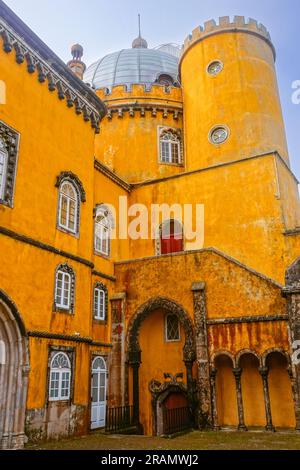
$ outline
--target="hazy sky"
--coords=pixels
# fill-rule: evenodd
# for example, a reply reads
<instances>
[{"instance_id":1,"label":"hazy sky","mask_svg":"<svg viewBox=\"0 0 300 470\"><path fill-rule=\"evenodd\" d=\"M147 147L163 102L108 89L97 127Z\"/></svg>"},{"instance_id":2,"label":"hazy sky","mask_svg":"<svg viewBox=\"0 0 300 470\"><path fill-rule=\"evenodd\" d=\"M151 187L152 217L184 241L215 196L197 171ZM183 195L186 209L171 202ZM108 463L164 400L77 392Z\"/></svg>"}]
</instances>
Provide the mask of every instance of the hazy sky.
<instances>
[{"instance_id":1,"label":"hazy sky","mask_svg":"<svg viewBox=\"0 0 300 470\"><path fill-rule=\"evenodd\" d=\"M292 82L300 79L300 36L299 32L300 0L186 0L180 1L144 0L10 0L4 0L65 62L70 58L70 46L76 42L82 43L85 51L84 60L88 65L107 53L131 46L132 41L137 35L137 14L142 13L142 33L151 47L168 42L182 43L185 37L198 25L209 19L227 15L241 15L254 18L266 25L270 32L277 51L277 71L292 165L296 175L300 180L300 156L298 139L300 132L300 105L292 104Z\"/></svg>"}]
</instances>

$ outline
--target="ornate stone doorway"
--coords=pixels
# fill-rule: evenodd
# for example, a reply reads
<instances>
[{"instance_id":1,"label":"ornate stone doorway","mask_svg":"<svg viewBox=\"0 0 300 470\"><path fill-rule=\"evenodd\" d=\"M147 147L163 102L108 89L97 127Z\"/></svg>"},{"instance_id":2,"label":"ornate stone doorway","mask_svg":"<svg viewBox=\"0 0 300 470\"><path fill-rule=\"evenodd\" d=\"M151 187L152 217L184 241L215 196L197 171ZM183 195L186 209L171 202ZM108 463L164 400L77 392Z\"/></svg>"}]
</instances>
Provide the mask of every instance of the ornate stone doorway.
<instances>
[{"instance_id":1,"label":"ornate stone doorway","mask_svg":"<svg viewBox=\"0 0 300 470\"><path fill-rule=\"evenodd\" d=\"M127 340L127 363L132 369L132 386L133 412L134 422L138 431L142 432L142 428L140 422L140 402L139 379L139 370L142 359L142 353L139 341L139 333L142 325L146 318L153 312L160 309L167 313L173 314L177 316L185 332L185 342L183 348L183 360L186 370L186 394L189 406L193 408L194 400L194 383L192 375L192 367L195 360L195 352L194 331L192 322L189 316L185 311L182 306L171 300L166 298L159 297L150 300L140 307L136 313L132 318L128 327Z\"/></svg>"},{"instance_id":2,"label":"ornate stone doorway","mask_svg":"<svg viewBox=\"0 0 300 470\"><path fill-rule=\"evenodd\" d=\"M23 447L24 443L25 410L26 406L27 389L29 366L28 343L25 327L15 305L4 292L0 290L0 449L18 449Z\"/></svg>"},{"instance_id":3,"label":"ornate stone doorway","mask_svg":"<svg viewBox=\"0 0 300 470\"><path fill-rule=\"evenodd\" d=\"M183 378L183 374L178 374L174 376L170 374L165 374L166 381L163 384L153 379L149 385L149 389L152 395L153 425L153 434L159 436L171 434L184 430L193 426L194 421L193 417L194 413L194 403L190 402L187 389L183 382L177 380Z\"/></svg>"}]
</instances>

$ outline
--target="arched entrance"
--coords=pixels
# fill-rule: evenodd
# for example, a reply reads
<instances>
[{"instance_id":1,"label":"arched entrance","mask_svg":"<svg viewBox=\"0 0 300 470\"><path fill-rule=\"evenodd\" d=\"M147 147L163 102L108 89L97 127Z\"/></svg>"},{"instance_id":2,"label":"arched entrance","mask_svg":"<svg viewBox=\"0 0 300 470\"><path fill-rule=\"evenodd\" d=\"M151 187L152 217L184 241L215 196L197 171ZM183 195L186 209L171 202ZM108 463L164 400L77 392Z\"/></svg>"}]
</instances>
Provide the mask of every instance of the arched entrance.
<instances>
[{"instance_id":1,"label":"arched entrance","mask_svg":"<svg viewBox=\"0 0 300 470\"><path fill-rule=\"evenodd\" d=\"M162 311L166 314L176 315L184 332L184 339L182 360L184 364L186 380L186 392L189 406L194 407L194 391L192 375L192 368L195 357L195 348L193 324L183 307L170 299L159 297L150 300L140 307L136 313L132 318L128 327L127 340L127 364L131 365L132 375L130 382L132 392L133 410L133 418L136 426L141 432L140 417L140 401L139 378L139 370L142 359L142 353L140 345L140 331L143 324L148 317L158 311ZM154 419L152 428L155 435L157 431L155 424L156 419ZM149 381L155 377L151 376ZM173 373L175 371L167 371ZM176 369L175 374L178 372Z\"/></svg>"},{"instance_id":2,"label":"arched entrance","mask_svg":"<svg viewBox=\"0 0 300 470\"><path fill-rule=\"evenodd\" d=\"M192 428L195 422L194 415L193 403L191 404L188 396L187 389L183 382L181 381L183 378L183 374L178 374L174 376L169 374L165 374L166 381L163 383L153 380L149 383L149 389L152 395L152 403L154 418L154 434L159 436L164 435L169 435L190 428Z\"/></svg>"},{"instance_id":3,"label":"arched entrance","mask_svg":"<svg viewBox=\"0 0 300 470\"><path fill-rule=\"evenodd\" d=\"M18 449L23 447L24 443L24 431L27 390L29 366L28 341L24 324L14 304L3 291L0 290L0 397L0 449Z\"/></svg>"}]
</instances>

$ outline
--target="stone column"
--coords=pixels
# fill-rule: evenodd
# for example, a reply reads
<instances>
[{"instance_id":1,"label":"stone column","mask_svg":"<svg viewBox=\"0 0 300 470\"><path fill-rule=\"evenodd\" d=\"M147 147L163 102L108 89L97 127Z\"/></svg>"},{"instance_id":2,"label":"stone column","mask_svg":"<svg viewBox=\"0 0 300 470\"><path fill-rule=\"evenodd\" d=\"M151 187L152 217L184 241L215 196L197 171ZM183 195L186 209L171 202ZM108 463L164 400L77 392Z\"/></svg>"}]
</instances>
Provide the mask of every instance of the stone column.
<instances>
[{"instance_id":1,"label":"stone column","mask_svg":"<svg viewBox=\"0 0 300 470\"><path fill-rule=\"evenodd\" d=\"M187 388L189 403L192 404L194 400L193 393L193 381L192 372L193 362L195 361L188 360L184 360L186 369L187 383Z\"/></svg>"},{"instance_id":2,"label":"stone column","mask_svg":"<svg viewBox=\"0 0 300 470\"><path fill-rule=\"evenodd\" d=\"M238 417L239 421L238 428L239 431L247 431L247 427L245 426L244 417L243 399L242 396L241 379L242 369L240 368L234 368L233 371L236 383L236 393L237 399Z\"/></svg>"},{"instance_id":3,"label":"stone column","mask_svg":"<svg viewBox=\"0 0 300 470\"><path fill-rule=\"evenodd\" d=\"M124 315L125 309L126 293L115 294L110 300L111 302L111 335L112 347L110 359L109 386L109 406L124 406L126 401L125 386L125 330Z\"/></svg>"},{"instance_id":4,"label":"stone column","mask_svg":"<svg viewBox=\"0 0 300 470\"><path fill-rule=\"evenodd\" d=\"M216 383L216 381L217 369L213 368L210 373L211 396L212 410L212 417L213 429L216 430L220 430L219 422L218 421L217 404Z\"/></svg>"},{"instance_id":5,"label":"stone column","mask_svg":"<svg viewBox=\"0 0 300 470\"><path fill-rule=\"evenodd\" d=\"M139 392L140 394L139 387L139 369L141 362L141 349L137 349L128 352L128 363L132 369L132 388L133 410L133 423L137 428L137 432L143 433L142 432L140 421L140 399Z\"/></svg>"},{"instance_id":6,"label":"stone column","mask_svg":"<svg viewBox=\"0 0 300 470\"><path fill-rule=\"evenodd\" d=\"M263 383L264 399L265 406L266 420L266 430L269 431L275 431L275 429L272 422L272 418L270 400L269 390L268 379L268 375L269 371L268 367L261 367L260 366L259 371L261 375Z\"/></svg>"},{"instance_id":7,"label":"stone column","mask_svg":"<svg viewBox=\"0 0 300 470\"><path fill-rule=\"evenodd\" d=\"M192 285L193 298L194 302L195 339L196 345L196 357L198 369L198 390L199 404L198 423L200 429L211 428L212 424L211 396L210 389L209 360L207 334L207 328L206 319L207 315L206 311L205 282L199 282Z\"/></svg>"},{"instance_id":8,"label":"stone column","mask_svg":"<svg viewBox=\"0 0 300 470\"><path fill-rule=\"evenodd\" d=\"M290 370L290 374L292 385L296 422L296 430L300 431L300 257L286 270L286 285L281 294L287 299L287 312L289 324L289 331L290 351L292 360L292 364Z\"/></svg>"}]
</instances>

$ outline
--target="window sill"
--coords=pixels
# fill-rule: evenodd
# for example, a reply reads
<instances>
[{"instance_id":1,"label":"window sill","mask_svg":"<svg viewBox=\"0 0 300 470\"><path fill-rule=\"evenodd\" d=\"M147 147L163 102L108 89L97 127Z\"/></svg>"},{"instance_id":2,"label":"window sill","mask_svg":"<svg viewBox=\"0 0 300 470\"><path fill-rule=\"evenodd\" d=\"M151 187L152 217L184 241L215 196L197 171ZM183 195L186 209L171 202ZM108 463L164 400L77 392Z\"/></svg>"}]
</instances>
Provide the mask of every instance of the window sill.
<instances>
[{"instance_id":1,"label":"window sill","mask_svg":"<svg viewBox=\"0 0 300 470\"><path fill-rule=\"evenodd\" d=\"M97 252L99 251L94 250L94 255L107 260L111 260L111 258L110 254L108 255L107 255L103 253Z\"/></svg>"},{"instance_id":2,"label":"window sill","mask_svg":"<svg viewBox=\"0 0 300 470\"><path fill-rule=\"evenodd\" d=\"M69 235L77 239L80 239L80 234L77 232L75 233L57 225L56 228L59 231L67 235Z\"/></svg>"},{"instance_id":3,"label":"window sill","mask_svg":"<svg viewBox=\"0 0 300 470\"><path fill-rule=\"evenodd\" d=\"M53 314L57 313L61 314L74 315L74 311L69 309L66 309L58 307L54 307L52 312Z\"/></svg>"},{"instance_id":4,"label":"window sill","mask_svg":"<svg viewBox=\"0 0 300 470\"><path fill-rule=\"evenodd\" d=\"M183 168L184 168L185 164L184 166L184 163L177 163L165 162L159 161L160 166L161 165L172 166Z\"/></svg>"},{"instance_id":5,"label":"window sill","mask_svg":"<svg viewBox=\"0 0 300 470\"><path fill-rule=\"evenodd\" d=\"M58 403L68 405L72 404L71 403L70 397L69 399L52 399L48 398L48 405L54 403Z\"/></svg>"},{"instance_id":6,"label":"window sill","mask_svg":"<svg viewBox=\"0 0 300 470\"><path fill-rule=\"evenodd\" d=\"M106 326L107 326L107 320L101 320L94 318L93 319L93 324L97 325Z\"/></svg>"}]
</instances>

